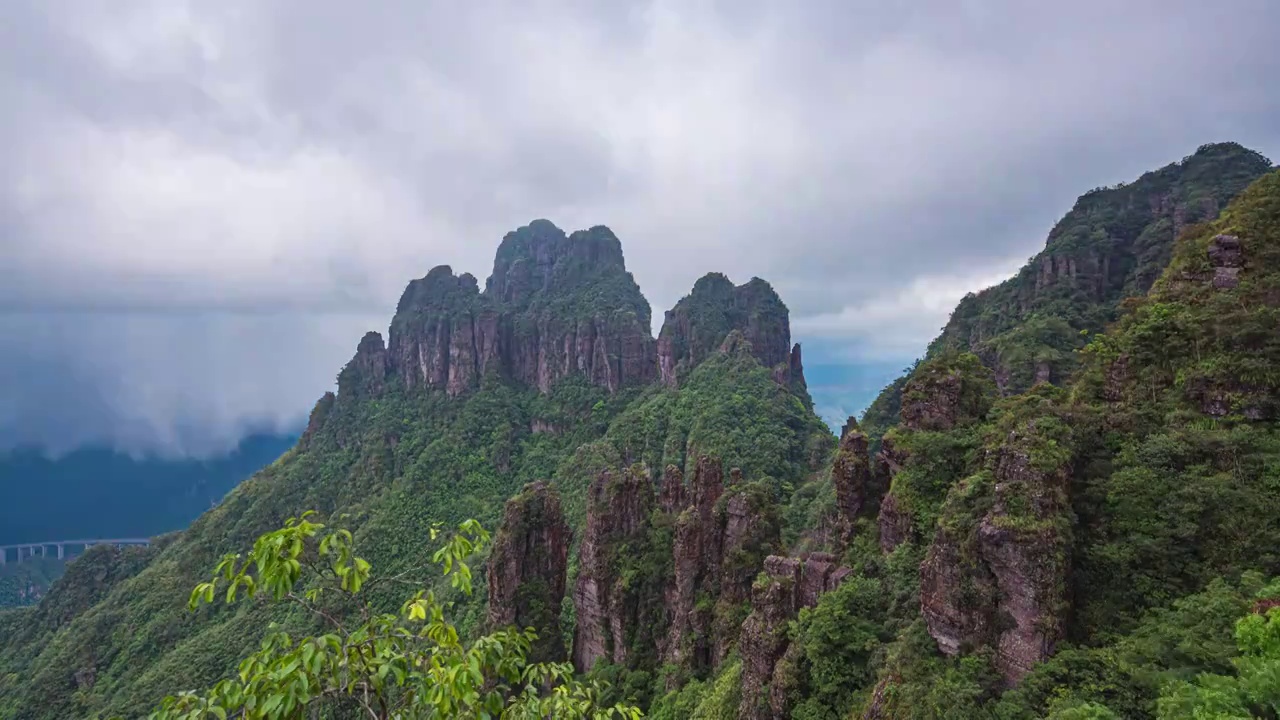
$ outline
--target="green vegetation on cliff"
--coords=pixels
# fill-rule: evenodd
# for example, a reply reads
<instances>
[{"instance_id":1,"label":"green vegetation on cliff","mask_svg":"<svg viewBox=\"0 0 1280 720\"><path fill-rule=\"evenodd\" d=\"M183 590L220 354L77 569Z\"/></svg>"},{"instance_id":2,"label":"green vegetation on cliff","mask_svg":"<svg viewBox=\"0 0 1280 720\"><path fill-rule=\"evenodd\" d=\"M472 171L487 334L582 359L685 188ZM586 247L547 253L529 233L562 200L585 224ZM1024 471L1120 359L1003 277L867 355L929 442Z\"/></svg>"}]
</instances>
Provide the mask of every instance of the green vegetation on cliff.
<instances>
[{"instance_id":1,"label":"green vegetation on cliff","mask_svg":"<svg viewBox=\"0 0 1280 720\"><path fill-rule=\"evenodd\" d=\"M804 548L836 548L853 574L789 622L777 654L746 658L747 664L773 664L766 689L750 688L733 665L661 698L653 710L663 718L708 704L715 688L729 682L761 700L725 716L747 718L1091 718L1276 717L1280 687L1275 681L1280 585L1265 583L1280 570L1280 287L1280 174L1256 154L1229 144L1203 147L1193 156L1130 185L1090 192L1054 231L1045 254L1010 282L965 300L927 357L882 393L861 424L873 437L871 474L856 475L866 491L885 483L876 522L854 521L844 542L820 530L836 504L819 481L795 495L806 499Z\"/></svg>"},{"instance_id":2,"label":"green vegetation on cliff","mask_svg":"<svg viewBox=\"0 0 1280 720\"><path fill-rule=\"evenodd\" d=\"M1256 679L1270 657L1257 641L1232 642L1232 629L1240 619L1241 634L1264 637L1272 625L1261 615L1247 616L1255 598L1270 598L1260 579L1280 573L1280 430L1280 172L1258 178L1216 217L1184 227L1175 246L1142 254L1168 263L1147 294L1106 308L1068 294L1054 317L1091 332L1117 312L1117 323L1071 344L1064 369L1080 368L1070 376L1049 374L1065 391L1042 384L996 402L980 412L966 411L963 395L936 382L939 372L954 365L945 349L958 328L999 327L999 337L1031 337L1045 327L1032 312L985 325L972 323L974 303L1012 293L1018 281L964 303L931 353L881 404L882 410L897 404L902 424L886 432L880 457L892 475L893 513L879 517L879 543L892 531L891 553L854 541L847 560L864 574L890 579L891 595L911 598L896 606L899 637L881 659L877 686L862 682L863 706L883 717L1192 717L1191 707L1215 708L1231 717L1270 717L1277 696ZM1207 146L1180 166L1199 180L1231 151L1253 164L1265 162L1228 146ZM961 678L971 689L946 708L928 701L929 689ZM1138 185L1086 195L1076 210L1114 220L1104 195ZM980 353L996 347L986 329L968 347ZM1076 220L1050 242L1084 239ZM1112 288L1122 296L1143 282L1140 272ZM904 555L919 572L896 573L893 562ZM972 354L964 377L983 377ZM1173 166L1143 180L1148 184L1177 169ZM1211 197L1176 189L1182 198ZM977 416L977 426L958 420Z\"/></svg>"},{"instance_id":3,"label":"green vegetation on cliff","mask_svg":"<svg viewBox=\"0 0 1280 720\"><path fill-rule=\"evenodd\" d=\"M140 715L174 691L214 686L260 645L270 626L298 638L320 632L314 617L286 604L251 603L186 610L184 598L222 556L247 546L305 508L317 510L319 520L349 525L365 559L393 578L418 566L431 554L430 528L473 518L486 527L500 528L504 501L532 480L548 479L560 490L566 517L580 529L586 507L586 488L599 473L646 461L650 468L691 463L713 452L769 488L768 503L780 502L822 464L831 434L794 393L755 358L743 335L750 331L775 348L789 343L785 305L771 306L773 327L728 327L702 362L688 368L687 384L673 389L657 382L656 344L649 334L649 308L624 265L618 239L602 226L567 236L545 221L535 221L504 239L484 292L472 277L439 267L405 290L387 341L370 332L339 376L339 392L321 398L298 445L235 489L218 505L125 572L110 571L107 585L87 583L84 573L100 572L102 557L81 558L35 612L0 626L0 717L51 718ZM467 599L448 586L434 588L441 600L456 602L456 628L469 639L486 630L484 598ZM362 593L377 612L394 612L405 598L402 587L376 583ZM45 612L88 588L97 587L71 612L53 617ZM543 645L573 635L572 612L564 616L564 637L542 637L539 653L555 655ZM657 589L671 572L669 554L653 567ZM643 671L657 675L656 656L650 652ZM539 606L538 618L553 609Z\"/></svg>"},{"instance_id":4,"label":"green vegetation on cliff","mask_svg":"<svg viewBox=\"0 0 1280 720\"><path fill-rule=\"evenodd\" d=\"M1072 209L1051 229L1044 250L1033 257L1013 278L963 299L927 352L930 357L948 348L972 351L996 372L997 382L1007 392L1023 391L1040 378L1059 384L1069 378L1079 363L1075 352L1087 342L1086 333L1097 333L1118 317L1120 301L1144 295L1168 264L1176 236L1195 223L1211 220L1243 189L1271 169L1270 160L1236 143L1206 144L1180 162L1147 173L1131 183L1097 188L1079 198ZM887 387L868 410L862 422L874 430L892 425L901 381Z\"/></svg>"},{"instance_id":5,"label":"green vegetation on cliff","mask_svg":"<svg viewBox=\"0 0 1280 720\"><path fill-rule=\"evenodd\" d=\"M82 557L38 606L0 614L0 716L28 719L138 715L179 689L215 687L272 632L315 638L327 619L290 603L217 603L186 611L188 593L224 555L249 545L304 508L315 508L318 522L352 527L351 541L382 575L408 578L433 555L432 528L475 518L500 538L488 561L491 607L444 582L414 585L449 607L461 645L509 623L537 626L536 660L571 657L580 672L613 682L600 703L637 702L659 718L777 719L1275 717L1280 699L1276 673L1280 545L1280 175L1255 153L1224 143L1126 185L1088 193L1052 232L1047 250L1011 282L965 300L927 356L874 403L862 425L850 422L838 447L811 409L782 303L763 280L738 285L710 274L673 310L656 342L648 333L648 309L623 264L618 240L603 227L569 235L540 220L506 237L483 293L474 277L439 267L407 289L388 338L367 334L295 447L182 532L149 550ZM404 623L404 588L371 582L359 592L370 613ZM291 642L267 647L268 667L299 648ZM339 607L339 621L361 616Z\"/></svg>"}]
</instances>

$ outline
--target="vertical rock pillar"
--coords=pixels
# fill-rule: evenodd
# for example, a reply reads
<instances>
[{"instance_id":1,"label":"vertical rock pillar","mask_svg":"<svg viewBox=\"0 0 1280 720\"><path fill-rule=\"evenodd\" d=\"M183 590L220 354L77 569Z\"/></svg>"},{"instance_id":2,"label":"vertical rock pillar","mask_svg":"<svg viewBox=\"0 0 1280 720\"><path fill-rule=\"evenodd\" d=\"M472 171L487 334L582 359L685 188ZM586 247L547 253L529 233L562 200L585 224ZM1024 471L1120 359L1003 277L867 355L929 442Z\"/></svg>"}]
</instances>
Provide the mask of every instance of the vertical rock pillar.
<instances>
[{"instance_id":1,"label":"vertical rock pillar","mask_svg":"<svg viewBox=\"0 0 1280 720\"><path fill-rule=\"evenodd\" d=\"M558 494L549 483L540 481L526 485L522 492L507 502L503 520L496 534L488 569L488 624L493 630L513 626L519 629L531 627L538 633L529 657L532 662L559 662L567 659L560 621L561 608L565 592L568 555L571 533L564 519Z\"/></svg>"}]
</instances>

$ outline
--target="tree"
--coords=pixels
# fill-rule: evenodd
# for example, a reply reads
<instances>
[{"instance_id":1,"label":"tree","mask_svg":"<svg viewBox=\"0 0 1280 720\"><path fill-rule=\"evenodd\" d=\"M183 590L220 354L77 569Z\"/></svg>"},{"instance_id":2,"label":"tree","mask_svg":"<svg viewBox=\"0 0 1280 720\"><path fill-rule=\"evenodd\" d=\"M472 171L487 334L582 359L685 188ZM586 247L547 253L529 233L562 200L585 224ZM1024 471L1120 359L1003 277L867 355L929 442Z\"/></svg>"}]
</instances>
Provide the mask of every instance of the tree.
<instances>
[{"instance_id":1,"label":"tree","mask_svg":"<svg viewBox=\"0 0 1280 720\"><path fill-rule=\"evenodd\" d=\"M1209 720L1246 720L1257 717L1277 717L1280 713L1280 608L1273 599L1261 602L1267 609L1265 614L1255 613L1242 618L1236 625L1236 639L1241 655L1234 660L1237 673L1233 676L1203 673L1193 683L1180 681L1170 683L1161 694L1158 704L1159 718L1189 718ZM1273 595L1280 590L1280 584L1274 583L1263 593Z\"/></svg>"},{"instance_id":2,"label":"tree","mask_svg":"<svg viewBox=\"0 0 1280 720\"><path fill-rule=\"evenodd\" d=\"M264 638L260 650L241 661L237 673L203 692L185 692L166 698L150 720L259 720L347 717L380 720L569 718L573 719L640 718L640 710L625 705L599 706L600 686L577 681L569 664L532 664L525 659L536 635L533 630L502 629L466 644L446 615L452 604L440 601L433 591L420 589L396 613L378 614L362 591L380 583L415 583L402 575L372 578L370 563L354 554L352 533L344 529L329 530L310 519L309 512L258 538L248 556L226 555L214 570L212 580L194 588L188 605L193 609L223 594L227 603L262 597L297 605L329 631L319 636L296 638L275 629ZM490 536L475 520L469 520L431 558L456 589L469 596L472 591L472 572L465 560L484 546ZM438 538L438 527L431 528L431 539Z\"/></svg>"}]
</instances>

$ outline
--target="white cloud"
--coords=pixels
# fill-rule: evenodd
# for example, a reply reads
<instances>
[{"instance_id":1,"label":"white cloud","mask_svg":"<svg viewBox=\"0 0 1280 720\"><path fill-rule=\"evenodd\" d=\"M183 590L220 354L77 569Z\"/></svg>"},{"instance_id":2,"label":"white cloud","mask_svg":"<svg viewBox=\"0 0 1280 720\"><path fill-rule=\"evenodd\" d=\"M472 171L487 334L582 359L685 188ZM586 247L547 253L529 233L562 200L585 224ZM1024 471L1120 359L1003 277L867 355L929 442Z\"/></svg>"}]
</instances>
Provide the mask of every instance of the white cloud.
<instances>
[{"instance_id":1,"label":"white cloud","mask_svg":"<svg viewBox=\"0 0 1280 720\"><path fill-rule=\"evenodd\" d=\"M979 291L997 284L1009 278L1027 261L1023 258L1010 258L990 265L977 273L961 275L932 275L913 278L906 286L855 305L842 307L838 311L799 318L792 324L798 334L829 339L843 339L850 342L839 345L844 351L843 357L848 360L881 360L893 358L914 358L920 354L926 344L936 336L957 304L967 293Z\"/></svg>"},{"instance_id":2,"label":"white cloud","mask_svg":"<svg viewBox=\"0 0 1280 720\"><path fill-rule=\"evenodd\" d=\"M136 314L191 313L141 333L75 332L70 321L38 348L10 340L0 366L60 368L84 378L84 391L103 398L98 422L76 422L77 438L172 446L175 427L207 420L209 435L232 436L248 417L295 417L302 397L320 395L365 327L382 327L405 282L442 262L484 277L501 234L538 216L572 229L604 222L616 231L657 317L707 271L770 279L794 311L798 336L841 358L908 357L919 352L963 292L998 280L1041 245L1048 229L1081 192L1177 159L1205 141L1235 139L1275 155L1280 145L1280 97L1267 89L1280 65L1270 34L1280 10L1271 0L1239 0L1228 7L1187 0L1090 1L1057 8L1038 3L883 3L666 0L632 3L381 0L365 4L322 0L70 0L12 0L0 31L0 254L0 309L21 309L28 320L52 309L112 308ZM82 410L44 385L6 381L0 390L30 412L19 424L54 427ZM231 328L272 334L273 357L286 357L303 389L274 394L254 349L234 344ZM204 346L218 340L217 367L179 372L179 348ZM249 313L291 313L307 321L262 326ZM191 392L191 374L206 378L217 405Z\"/></svg>"},{"instance_id":3,"label":"white cloud","mask_svg":"<svg viewBox=\"0 0 1280 720\"><path fill-rule=\"evenodd\" d=\"M327 148L300 146L283 157L257 158L199 145L173 133L129 130L104 130L77 121L58 126L56 147L36 148L43 172L24 181L15 194L14 210L28 220L27 231L41 238L40 244L19 245L11 257L27 276L44 280L27 302L86 302L215 307L222 305L299 305L348 298L365 307L397 296L394 287L405 282L410 245L434 246L445 257L453 237L447 225L429 220L401 185L384 181L356 159ZM135 282L121 287L121 277Z\"/></svg>"}]
</instances>

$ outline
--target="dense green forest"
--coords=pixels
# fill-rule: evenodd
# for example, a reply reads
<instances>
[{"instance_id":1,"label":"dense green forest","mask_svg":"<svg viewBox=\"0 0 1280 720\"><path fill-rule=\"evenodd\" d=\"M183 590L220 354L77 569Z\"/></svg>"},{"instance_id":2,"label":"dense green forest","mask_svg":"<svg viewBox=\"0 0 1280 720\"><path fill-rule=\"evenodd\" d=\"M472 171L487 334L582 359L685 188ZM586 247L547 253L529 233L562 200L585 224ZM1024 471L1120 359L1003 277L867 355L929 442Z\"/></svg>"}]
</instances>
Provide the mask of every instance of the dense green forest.
<instances>
[{"instance_id":1,"label":"dense green forest","mask_svg":"<svg viewBox=\"0 0 1280 720\"><path fill-rule=\"evenodd\" d=\"M736 285L715 272L700 280L651 337L649 305L625 267L620 241L604 226L569 234L540 219L505 236L483 291L475 277L438 267L406 288L387 337L367 333L296 445L190 524L146 549L96 548L74 563L37 606L0 612L0 719L142 717L172 693L194 689L244 710L237 683L257 676L337 718L361 701L339 686L333 698L297 691L332 679L298 639L384 616L383 633L415 620L403 585L368 581L355 605L323 588L351 574L414 579L435 618L451 654L510 625L532 629L529 661L572 664L603 707L634 704L654 718L1267 718L1280 711L1280 391L1280 175L1258 154L1227 142L1208 147L1132 183L1088 192L1050 233L1046 248L1014 280L964 300L928 354L835 437L815 414L785 304L762 279ZM473 519L495 533L492 550L441 555L439 531ZM442 556L469 563L489 588L471 596L468 582L419 578L423 565ZM353 532L308 551L286 520L308 509L314 521ZM296 586L303 602L203 602L248 577L281 600ZM394 703L430 690L422 674L400 681L390 661L377 685ZM313 717L284 699L247 717ZM510 677L486 665L475 669L477 689ZM370 658L403 658L402 646L373 643ZM435 710L422 703L404 717L473 716ZM254 570L227 560L235 552L251 552Z\"/></svg>"}]
</instances>

